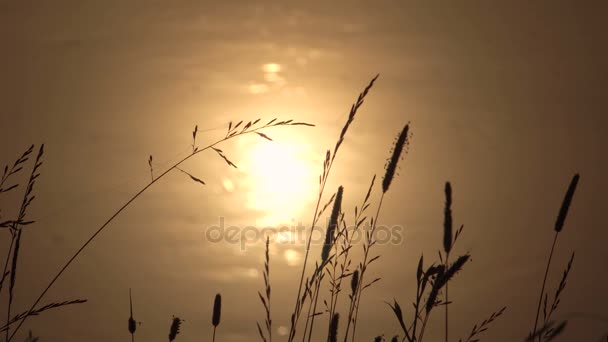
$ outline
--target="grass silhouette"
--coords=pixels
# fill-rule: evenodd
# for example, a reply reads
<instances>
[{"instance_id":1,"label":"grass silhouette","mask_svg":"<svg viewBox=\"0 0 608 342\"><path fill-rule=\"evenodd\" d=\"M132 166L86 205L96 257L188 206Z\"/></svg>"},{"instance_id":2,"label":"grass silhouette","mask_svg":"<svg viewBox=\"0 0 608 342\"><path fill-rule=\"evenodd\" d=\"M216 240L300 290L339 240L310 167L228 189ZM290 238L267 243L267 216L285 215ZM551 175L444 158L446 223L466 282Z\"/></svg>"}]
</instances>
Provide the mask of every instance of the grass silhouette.
<instances>
[{"instance_id":1,"label":"grass silhouette","mask_svg":"<svg viewBox=\"0 0 608 342\"><path fill-rule=\"evenodd\" d=\"M411 125L407 122L399 132L389 153L374 214L368 214L375 197L376 175L372 177L369 188L359 206L355 206L351 225L342 206L346 190L342 185L326 200L325 190L335 159L356 116L377 79L378 74L367 84L352 106L334 147L327 150L319 180L318 195L310 226L314 228L331 205L322 253L309 270L312 229L305 244L304 257L294 306L291 315L287 341L345 341L357 342L357 325L361 308L361 299L369 288L380 281L380 277L369 280L369 268L382 257L375 236L385 197L395 181L399 164L409 150L411 139ZM265 130L282 126L314 126L308 123L274 119L264 124L259 119L246 122L229 123L224 137L202 148L197 146L198 125L192 132L192 152L162 172L155 170L153 155L148 158L151 181L135 194L94 231L91 235L62 266L37 297L28 309L16 315L11 313L19 267L19 252L24 228L34 223L27 216L27 211L34 198L35 183L40 175L45 145L40 146L27 182L17 217L13 220L0 219L0 227L9 232L10 240L0 280L0 292L7 290L6 322L0 329L6 342L12 341L28 318L56 308L85 303L84 299L57 301L39 307L48 291L90 244L132 203L159 180L172 171L179 171L201 186L207 185L204 180L181 168L182 163L204 151L213 152L230 167L238 167L219 147L222 143L246 134L255 134L266 140L272 140ZM439 260L430 262L421 255L415 271L416 289L412 309L405 311L397 301L387 302L401 333L391 337L390 341L422 342L429 324L429 318L436 308L444 306L443 328L445 341L449 342L449 306L454 304L448 293L449 284L464 268L472 256L467 252L455 256L454 248L464 229L463 225L454 230L452 212L453 194L452 183L446 182L444 188L445 197L442 247L438 250ZM574 259L574 252L552 297L546 290L550 266L559 235L562 230L580 178L577 173L572 179L565 196L554 227L555 233L541 287L533 328L524 339L532 342L553 340L563 332L567 325L567 320L555 321L553 317L559 306ZM270 239L266 238L263 272L264 288L258 294L265 313L262 323L256 322L260 341L271 342L273 326L271 306ZM19 189L19 183L8 184L21 173L33 156L34 146L30 146L11 166L6 165L0 183L0 195ZM477 342L492 323L505 314L507 307L501 307L473 327L467 337L458 341ZM216 294L212 311L213 342L220 323L222 297ZM136 340L137 322L134 317L132 294L129 288L129 308L128 329L132 342ZM168 339L173 342L181 332L183 319L175 316L171 320ZM370 225L360 245L355 244L353 237L366 223ZM362 248L360 260L354 259L354 248ZM379 334L373 341L386 341L385 334ZM338 312L341 301L348 308L346 312ZM324 314L327 324L315 324ZM39 340L29 331L28 341Z\"/></svg>"}]
</instances>

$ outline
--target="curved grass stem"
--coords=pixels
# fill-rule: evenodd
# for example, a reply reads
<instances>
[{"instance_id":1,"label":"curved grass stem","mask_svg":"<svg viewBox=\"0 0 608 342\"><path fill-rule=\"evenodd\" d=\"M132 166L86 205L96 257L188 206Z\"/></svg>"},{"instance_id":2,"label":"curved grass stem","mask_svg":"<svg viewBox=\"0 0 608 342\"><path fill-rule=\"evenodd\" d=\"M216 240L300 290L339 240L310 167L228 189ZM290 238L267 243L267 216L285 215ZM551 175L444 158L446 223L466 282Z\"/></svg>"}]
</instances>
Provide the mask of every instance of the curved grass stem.
<instances>
[{"instance_id":1,"label":"curved grass stem","mask_svg":"<svg viewBox=\"0 0 608 342\"><path fill-rule=\"evenodd\" d=\"M127 201L104 222L80 247L67 261L60 269L47 285L34 302L20 321L8 339L10 342L38 304L44 297L51 288L69 267L73 262L96 238L101 232L133 202L137 199L153 185L155 184L167 174L177 168L183 163L199 153L212 149L217 145L230 139L243 135L256 132L265 128L281 125L302 125L302 123L292 123L288 121L285 123L280 122L272 125L268 124L260 127L235 132L234 134L228 135L201 149L195 150L190 154L180 160L166 170L141 189ZM310 124L303 124L310 126Z\"/></svg>"}]
</instances>

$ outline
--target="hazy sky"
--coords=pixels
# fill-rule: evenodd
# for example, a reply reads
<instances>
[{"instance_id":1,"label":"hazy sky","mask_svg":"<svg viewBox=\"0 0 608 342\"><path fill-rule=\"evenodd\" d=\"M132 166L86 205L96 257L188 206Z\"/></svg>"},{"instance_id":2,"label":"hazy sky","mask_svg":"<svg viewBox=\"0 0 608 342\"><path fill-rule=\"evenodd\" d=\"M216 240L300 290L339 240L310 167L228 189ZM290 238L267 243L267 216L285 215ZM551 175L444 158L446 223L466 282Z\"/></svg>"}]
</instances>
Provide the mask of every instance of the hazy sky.
<instances>
[{"instance_id":1,"label":"hazy sky","mask_svg":"<svg viewBox=\"0 0 608 342\"><path fill-rule=\"evenodd\" d=\"M409 120L413 134L410 149L385 200L380 224L402 227L399 243L377 246L381 259L372 266L369 276L383 279L363 296L357 340L370 341L374 335L400 333L399 326L384 301L399 300L409 316L415 288L415 269L420 252L430 262L442 245L443 185L448 179L454 187L454 221L466 226L455 252L472 252L472 260L450 285L452 341L467 335L472 326L505 304L508 311L485 333L485 341L519 341L531 330L555 218L571 176L579 171L581 180L554 258L548 285L553 294L572 250L577 254L556 319L571 319L563 340L598 341L608 330L608 277L603 270L608 256L605 220L608 166L603 131L608 127L606 10L603 2L521 1L408 2L404 1L86 1L0 2L0 162L11 163L31 144L45 143L46 156L29 216L38 222L24 230L14 312L25 309L70 255L126 200L150 181L147 157L152 154L155 175L189 153L193 127L199 125L199 147L223 136L229 121L281 118L314 123L317 127L282 127L265 130L274 143L253 135L235 139L218 146L239 168L233 169L214 153L202 153L182 167L207 183L204 187L178 172L168 174L110 225L61 278L43 302L86 297L90 302L34 317L26 324L44 341L128 341L128 288L133 289L139 341L165 341L172 314L186 319L177 341L207 341L211 332L211 311L214 294L221 291L224 304L219 332L220 341L251 341L257 338L255 323L265 315L256 294L262 287L263 241L241 250L239 244L209 241L204 234L213 225L253 226L310 224L325 150L334 145L352 102L375 74L381 74L347 136L328 185L328 197L340 184L345 187L344 209L351 220L354 205L360 203L374 173L380 177L394 137ZM303 251L302 245L277 242L270 247L275 338L284 333L294 301ZM2 215L14 214L21 192L0 196ZM426 335L431 342L444 335L438 311ZM2 232L1 256L8 247L9 234ZM321 247L316 244L310 256L316 261ZM380 192L374 191L372 210L376 208Z\"/></svg>"}]
</instances>

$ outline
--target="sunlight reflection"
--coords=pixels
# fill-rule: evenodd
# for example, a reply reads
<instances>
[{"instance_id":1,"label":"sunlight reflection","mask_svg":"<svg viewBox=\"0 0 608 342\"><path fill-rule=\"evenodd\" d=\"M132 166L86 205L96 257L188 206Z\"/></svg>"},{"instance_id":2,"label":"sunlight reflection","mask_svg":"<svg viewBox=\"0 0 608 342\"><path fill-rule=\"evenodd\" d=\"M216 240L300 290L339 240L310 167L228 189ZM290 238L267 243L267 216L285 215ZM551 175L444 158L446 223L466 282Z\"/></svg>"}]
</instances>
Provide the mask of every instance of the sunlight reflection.
<instances>
[{"instance_id":1,"label":"sunlight reflection","mask_svg":"<svg viewBox=\"0 0 608 342\"><path fill-rule=\"evenodd\" d=\"M304 146L289 144L282 144L276 141L270 142L265 141L256 144L252 147L242 168L248 175L247 207L265 213L264 217L259 219L257 224L272 226L298 218L304 205L312 196L310 191L316 179L312 171L312 164L303 152Z\"/></svg>"},{"instance_id":2,"label":"sunlight reflection","mask_svg":"<svg viewBox=\"0 0 608 342\"><path fill-rule=\"evenodd\" d=\"M219 270L207 271L203 273L203 277L215 281L228 282L232 282L247 279L257 279L259 276L259 271L255 268L231 267L233 268L227 268L220 271Z\"/></svg>"},{"instance_id":3,"label":"sunlight reflection","mask_svg":"<svg viewBox=\"0 0 608 342\"><path fill-rule=\"evenodd\" d=\"M225 177L222 181L222 184L225 190L230 193L234 191L235 188L233 183L230 179L226 178Z\"/></svg>"},{"instance_id":4,"label":"sunlight reflection","mask_svg":"<svg viewBox=\"0 0 608 342\"><path fill-rule=\"evenodd\" d=\"M288 243L293 242L295 241L295 237L293 233L288 231L284 231L282 232L278 232L276 235L276 242L285 244Z\"/></svg>"},{"instance_id":5,"label":"sunlight reflection","mask_svg":"<svg viewBox=\"0 0 608 342\"><path fill-rule=\"evenodd\" d=\"M287 335L289 331L287 327L285 326L279 326L277 330L277 333L281 336L285 336Z\"/></svg>"},{"instance_id":6,"label":"sunlight reflection","mask_svg":"<svg viewBox=\"0 0 608 342\"><path fill-rule=\"evenodd\" d=\"M277 73L281 71L281 67L279 64L273 63L263 64L263 71L266 73Z\"/></svg>"},{"instance_id":7,"label":"sunlight reflection","mask_svg":"<svg viewBox=\"0 0 608 342\"><path fill-rule=\"evenodd\" d=\"M297 266L300 260L300 253L295 250L291 249L287 249L284 253L284 257L288 266Z\"/></svg>"},{"instance_id":8,"label":"sunlight reflection","mask_svg":"<svg viewBox=\"0 0 608 342\"><path fill-rule=\"evenodd\" d=\"M248 88L250 93L253 94L262 94L268 92L269 88L268 85L260 83L252 83L254 84L250 84Z\"/></svg>"},{"instance_id":9,"label":"sunlight reflection","mask_svg":"<svg viewBox=\"0 0 608 342\"><path fill-rule=\"evenodd\" d=\"M277 84L275 85L282 86L286 84L286 80L281 76L276 73L266 73L264 76L264 78L267 82Z\"/></svg>"}]
</instances>

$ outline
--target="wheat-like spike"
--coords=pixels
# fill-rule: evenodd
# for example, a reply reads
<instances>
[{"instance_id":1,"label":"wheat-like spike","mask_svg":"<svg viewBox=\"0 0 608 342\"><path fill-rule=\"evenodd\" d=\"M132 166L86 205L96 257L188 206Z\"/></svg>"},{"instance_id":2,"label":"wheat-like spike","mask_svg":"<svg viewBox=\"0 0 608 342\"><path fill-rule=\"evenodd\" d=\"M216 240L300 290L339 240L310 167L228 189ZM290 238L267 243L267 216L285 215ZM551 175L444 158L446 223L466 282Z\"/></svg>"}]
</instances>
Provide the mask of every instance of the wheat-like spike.
<instances>
[{"instance_id":1,"label":"wheat-like spike","mask_svg":"<svg viewBox=\"0 0 608 342\"><path fill-rule=\"evenodd\" d=\"M537 336L538 330L537 330L541 307L545 293L546 283L555 247L559 236L562 229L572 200L580 177L579 174L575 174L570 183L559 211L555 226L555 232L553 242L550 251L544 275L538 302L534 325L530 335L533 336Z\"/></svg>"},{"instance_id":2,"label":"wheat-like spike","mask_svg":"<svg viewBox=\"0 0 608 342\"><path fill-rule=\"evenodd\" d=\"M438 269L440 270L427 300L426 307L427 315L431 310L437 303L437 296L439 292L445 285L457 272L461 270L464 265L470 258L470 254L466 254L461 256L445 271L443 267Z\"/></svg>"},{"instance_id":3,"label":"wheat-like spike","mask_svg":"<svg viewBox=\"0 0 608 342\"><path fill-rule=\"evenodd\" d=\"M386 193L390 187L391 184L394 177L398 162L401 156L404 146L408 143L408 139L409 123L403 127L403 128L393 148L393 152L386 166L386 170L382 185L383 189L383 193Z\"/></svg>"},{"instance_id":4,"label":"wheat-like spike","mask_svg":"<svg viewBox=\"0 0 608 342\"><path fill-rule=\"evenodd\" d=\"M341 210L341 206L343 194L343 188L341 185L338 189L334 203L328 227L326 232L326 236L324 244L322 251L322 262L327 262L331 248L334 242L334 235L338 222L338 217Z\"/></svg>"},{"instance_id":5,"label":"wheat-like spike","mask_svg":"<svg viewBox=\"0 0 608 342\"><path fill-rule=\"evenodd\" d=\"M221 313L221 296L218 292L215 297L214 302L212 317L212 324L214 328L213 331L213 341L215 341L216 331L217 328L220 323Z\"/></svg>"},{"instance_id":6,"label":"wheat-like spike","mask_svg":"<svg viewBox=\"0 0 608 342\"><path fill-rule=\"evenodd\" d=\"M179 333L180 331L180 327L183 321L179 317L175 317L175 315L172 319L172 323L170 327L169 340L169 341L173 341Z\"/></svg>"},{"instance_id":7,"label":"wheat-like spike","mask_svg":"<svg viewBox=\"0 0 608 342\"><path fill-rule=\"evenodd\" d=\"M335 313L333 317L332 318L329 330L329 342L337 342L338 334L339 317L339 313Z\"/></svg>"},{"instance_id":8,"label":"wheat-like spike","mask_svg":"<svg viewBox=\"0 0 608 342\"><path fill-rule=\"evenodd\" d=\"M348 118L341 132L338 140L336 143L332 157L332 162L336 155L338 150L341 145L343 141L347 131L354 119L358 109L363 103L365 98L369 91L373 86L375 82L379 76L379 74L374 77L359 96L355 103L351 107Z\"/></svg>"},{"instance_id":9,"label":"wheat-like spike","mask_svg":"<svg viewBox=\"0 0 608 342\"><path fill-rule=\"evenodd\" d=\"M570 206L577 186L580 177L579 174L575 174L572 179L563 201L556 221L555 228L555 232L561 232Z\"/></svg>"},{"instance_id":10,"label":"wheat-like spike","mask_svg":"<svg viewBox=\"0 0 608 342\"><path fill-rule=\"evenodd\" d=\"M215 297L213 309L212 320L212 324L215 328L216 327L220 324L221 312L221 296L218 292Z\"/></svg>"},{"instance_id":11,"label":"wheat-like spike","mask_svg":"<svg viewBox=\"0 0 608 342\"><path fill-rule=\"evenodd\" d=\"M358 288L359 275L359 271L357 268L352 275L351 282L351 290L353 296L356 292Z\"/></svg>"},{"instance_id":12,"label":"wheat-like spike","mask_svg":"<svg viewBox=\"0 0 608 342\"><path fill-rule=\"evenodd\" d=\"M446 182L445 187L445 198L444 221L444 241L443 239L444 246L444 250L447 254L451 251L453 239L452 228L452 213L451 209L452 201L452 190L450 182Z\"/></svg>"}]
</instances>

